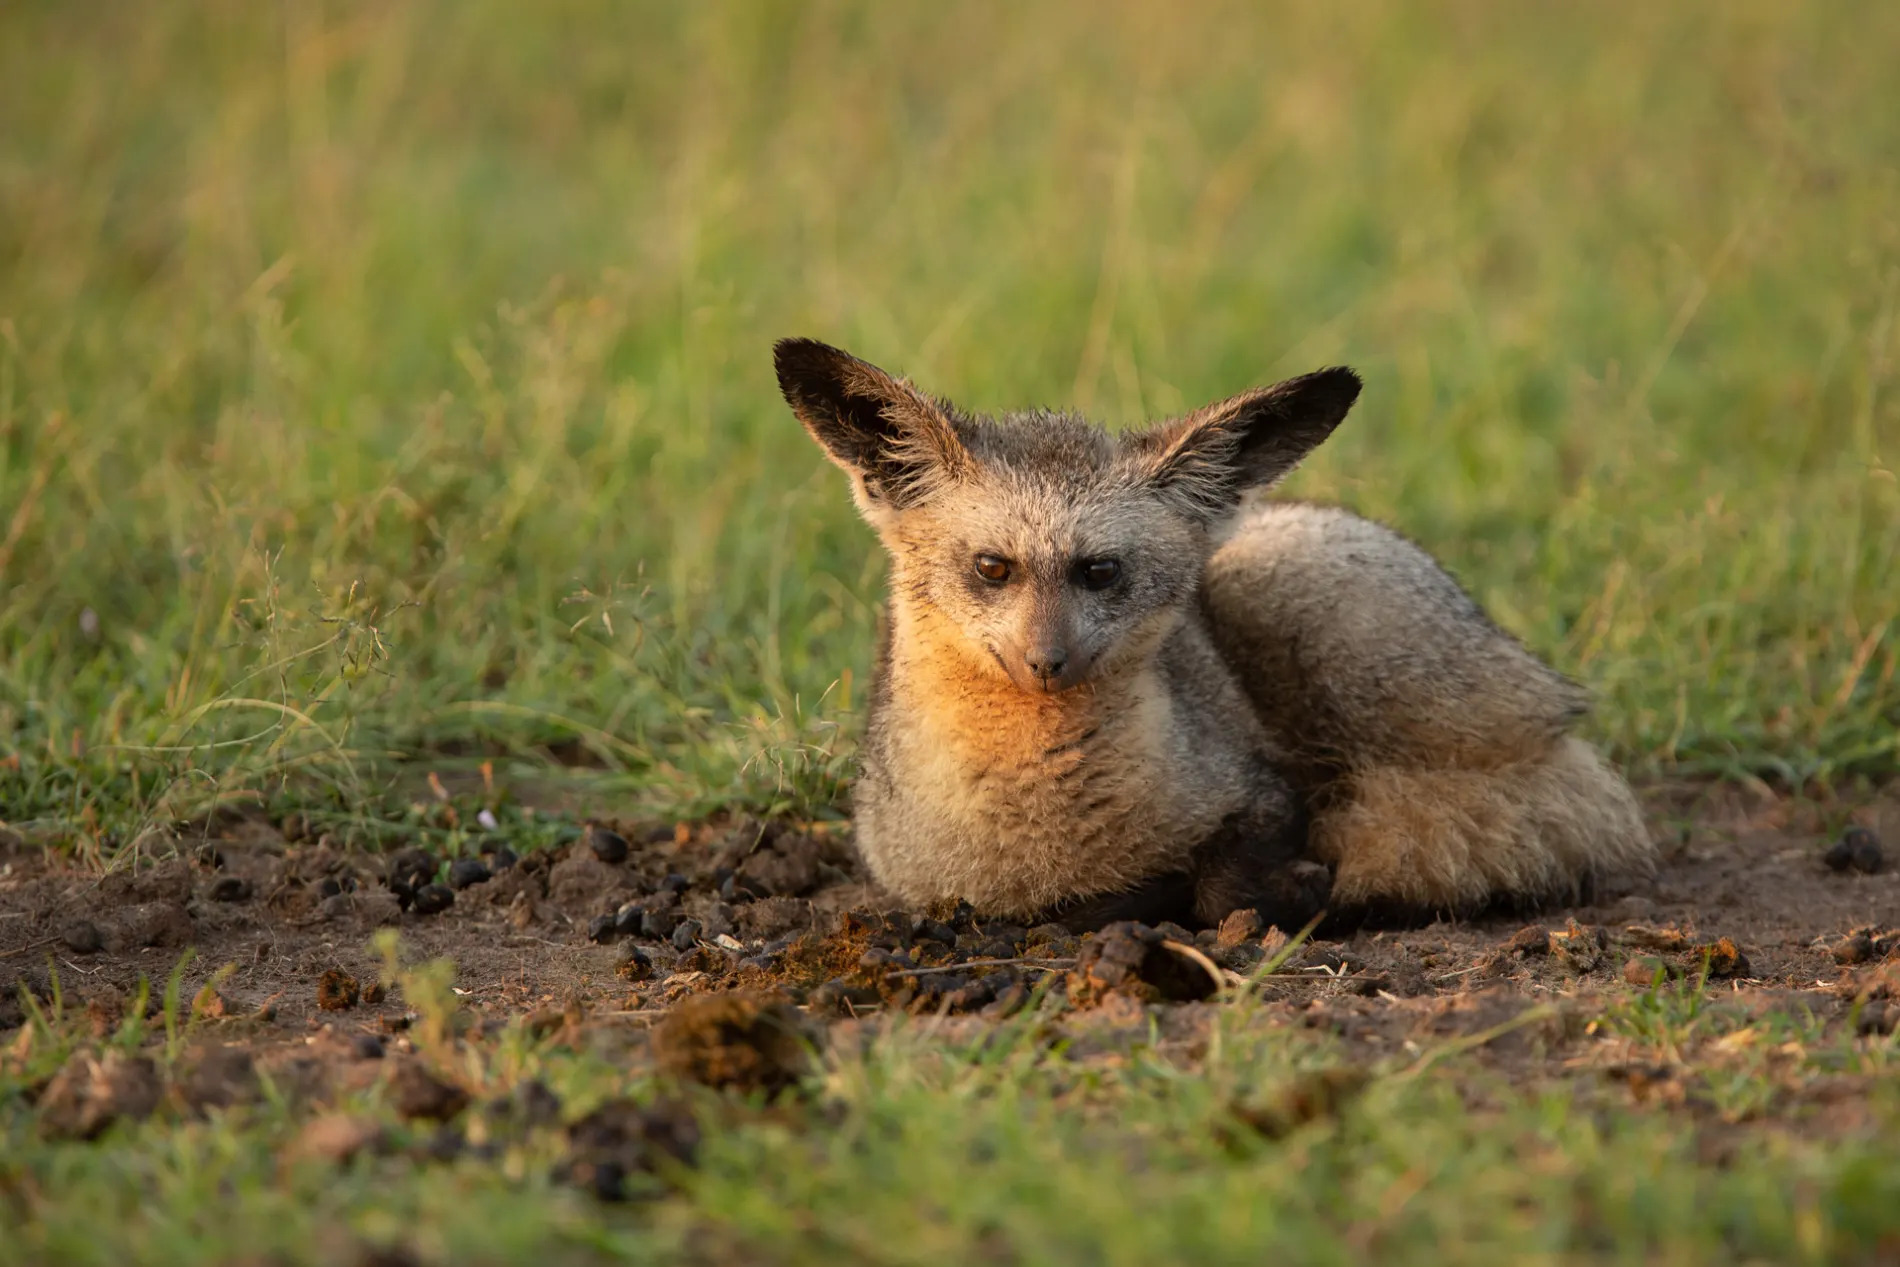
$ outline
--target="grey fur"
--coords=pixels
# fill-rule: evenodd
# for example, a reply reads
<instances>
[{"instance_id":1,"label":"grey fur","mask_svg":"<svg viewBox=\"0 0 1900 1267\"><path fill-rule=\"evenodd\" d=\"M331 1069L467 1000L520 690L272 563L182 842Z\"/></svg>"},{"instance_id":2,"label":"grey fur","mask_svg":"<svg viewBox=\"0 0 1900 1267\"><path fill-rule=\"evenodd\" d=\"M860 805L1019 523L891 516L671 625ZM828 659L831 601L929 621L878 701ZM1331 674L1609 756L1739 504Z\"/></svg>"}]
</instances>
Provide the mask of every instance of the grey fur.
<instances>
[{"instance_id":1,"label":"grey fur","mask_svg":"<svg viewBox=\"0 0 1900 1267\"><path fill-rule=\"evenodd\" d=\"M825 344L787 339L775 349L781 388L800 420L852 479L860 508L892 557L892 601L854 796L859 847L877 880L907 902L960 898L1011 917L1164 889L1184 876L1193 918L1207 922L1244 903L1294 920L1316 859L1330 868L1334 904L1440 909L1571 892L1597 874L1651 866L1651 849L1627 786L1567 729L1584 710L1584 694L1497 628L1426 553L1388 530L1338 509L1271 502L1242 509L1243 494L1278 480L1345 417L1360 387L1350 370L1326 370L1210 406L1177 421L1118 438L1074 415L1040 412L977 419Z\"/></svg>"}]
</instances>

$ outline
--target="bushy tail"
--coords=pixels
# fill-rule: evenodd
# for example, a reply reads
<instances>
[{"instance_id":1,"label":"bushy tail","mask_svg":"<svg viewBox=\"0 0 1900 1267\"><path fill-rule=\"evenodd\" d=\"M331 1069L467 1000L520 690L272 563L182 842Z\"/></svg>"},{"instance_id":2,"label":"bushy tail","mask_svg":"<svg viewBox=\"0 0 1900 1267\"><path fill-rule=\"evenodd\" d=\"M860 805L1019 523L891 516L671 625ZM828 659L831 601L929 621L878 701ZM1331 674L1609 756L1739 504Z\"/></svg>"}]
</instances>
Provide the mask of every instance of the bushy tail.
<instances>
[{"instance_id":1,"label":"bushy tail","mask_svg":"<svg viewBox=\"0 0 1900 1267\"><path fill-rule=\"evenodd\" d=\"M1317 855L1335 868L1334 907L1400 904L1447 911L1472 910L1500 897L1538 901L1576 897L1592 878L1613 873L1652 874L1656 857L1632 791L1592 746L1572 736L1559 739L1543 756L1484 769L1375 766L1351 772L1336 783L1331 803L1316 819L1311 840Z\"/></svg>"}]
</instances>

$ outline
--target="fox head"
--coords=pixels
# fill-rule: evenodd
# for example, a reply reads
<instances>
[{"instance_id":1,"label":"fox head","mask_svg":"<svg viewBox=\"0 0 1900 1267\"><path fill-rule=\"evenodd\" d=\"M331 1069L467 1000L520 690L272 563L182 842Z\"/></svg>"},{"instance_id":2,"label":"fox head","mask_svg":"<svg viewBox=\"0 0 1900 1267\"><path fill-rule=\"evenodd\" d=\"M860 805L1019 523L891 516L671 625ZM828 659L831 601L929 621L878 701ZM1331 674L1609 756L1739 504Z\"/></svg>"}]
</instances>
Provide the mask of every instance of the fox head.
<instances>
[{"instance_id":1,"label":"fox head","mask_svg":"<svg viewBox=\"0 0 1900 1267\"><path fill-rule=\"evenodd\" d=\"M807 339L786 339L774 347L779 386L794 413L833 461L850 474L858 507L891 555L893 605L901 623L930 628L933 648L962 654L972 671L1006 677L1027 692L1061 692L1144 661L1194 608L1204 564L1247 490L1270 485L1286 475L1343 420L1358 395L1361 380L1348 368L1330 368L1233 397L1169 422L1117 436L1074 415L1042 412L977 419L838 349Z\"/></svg>"}]
</instances>

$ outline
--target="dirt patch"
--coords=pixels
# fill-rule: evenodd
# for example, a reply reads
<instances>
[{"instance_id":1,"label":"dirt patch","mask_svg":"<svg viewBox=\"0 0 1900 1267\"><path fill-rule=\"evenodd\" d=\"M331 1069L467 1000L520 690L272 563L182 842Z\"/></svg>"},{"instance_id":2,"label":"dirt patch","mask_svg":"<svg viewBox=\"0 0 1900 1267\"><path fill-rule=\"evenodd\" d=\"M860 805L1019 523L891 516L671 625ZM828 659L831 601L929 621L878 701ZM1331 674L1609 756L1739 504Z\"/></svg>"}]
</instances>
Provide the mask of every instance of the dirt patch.
<instances>
[{"instance_id":1,"label":"dirt patch","mask_svg":"<svg viewBox=\"0 0 1900 1267\"><path fill-rule=\"evenodd\" d=\"M145 1056L128 1056L116 1051L98 1055L83 1053L69 1060L42 1091L40 1103L42 1129L50 1135L91 1139L119 1119L141 1120L156 1110L164 1089L155 1063Z\"/></svg>"},{"instance_id":2,"label":"dirt patch","mask_svg":"<svg viewBox=\"0 0 1900 1267\"><path fill-rule=\"evenodd\" d=\"M1333 1033L1364 1062L1485 1036L1482 1056L1503 1071L1547 1069L1553 1050L1576 1050L1579 1014L1670 982L1709 981L1737 1008L1795 1006L1863 1033L1886 1033L1900 1017L1898 871L1872 862L1872 848L1900 841L1900 789L1841 800L1790 799L1729 786L1669 786L1646 791L1651 829L1664 844L1660 874L1532 920L1490 919L1356 933L1287 950L1289 933L1242 912L1211 931L1123 926L1094 935L980 919L970 909L887 910L859 874L844 824L597 822L563 846L520 854L494 839L468 842L459 857L413 848L387 854L340 848L291 822L231 821L186 855L100 877L14 839L0 851L0 1046L26 1021L27 1000L79 1009L95 1038L114 1033L141 996L152 1014L187 947L177 998L198 1003L204 1052L162 1090L143 1067L84 1055L40 1092L44 1111L60 1132L83 1136L172 1102L194 1112L254 1096L260 1081L316 1103L380 1081L413 1119L451 1121L474 1093L403 1055L419 1001L380 988L384 967L368 943L379 928L398 928L412 959L452 958L456 1007L472 1034L488 1033L525 1018L533 1033L577 1042L610 1030L622 1051L693 1082L774 1090L798 1081L812 1043L852 1041L853 1019L902 1010L977 1028L1019 1009L1040 992L1068 997L1077 1053L1160 1037L1191 1055L1218 992L1247 992L1268 1019ZM608 1188L689 1152L686 1126L629 1110L587 1132L586 1182ZM310 1156L341 1156L377 1144L354 1119L337 1118L304 1144ZM1624 1085L1660 1095L1656 1078L1634 1075ZM1854 865L1838 865L1849 830ZM1259 1130L1280 1119L1256 1105Z\"/></svg>"},{"instance_id":3,"label":"dirt patch","mask_svg":"<svg viewBox=\"0 0 1900 1267\"><path fill-rule=\"evenodd\" d=\"M713 1087L775 1093L796 1084L807 1071L812 1038L798 1010L781 996L749 991L737 991L688 998L671 1009L654 1033L653 1052L658 1070L674 1078Z\"/></svg>"},{"instance_id":4,"label":"dirt patch","mask_svg":"<svg viewBox=\"0 0 1900 1267\"><path fill-rule=\"evenodd\" d=\"M1069 979L1071 999L1083 1006L1118 993L1144 1002L1200 1000L1216 994L1226 982L1216 963L1191 943L1170 938L1163 930L1131 922L1111 924L1086 940Z\"/></svg>"},{"instance_id":5,"label":"dirt patch","mask_svg":"<svg viewBox=\"0 0 1900 1267\"><path fill-rule=\"evenodd\" d=\"M693 1107L681 1100L664 1100L646 1107L627 1100L616 1100L600 1107L571 1125L567 1132L569 1155L561 1176L604 1200L624 1200L629 1194L630 1180L650 1175L664 1181L695 1162L701 1138L701 1125Z\"/></svg>"}]
</instances>

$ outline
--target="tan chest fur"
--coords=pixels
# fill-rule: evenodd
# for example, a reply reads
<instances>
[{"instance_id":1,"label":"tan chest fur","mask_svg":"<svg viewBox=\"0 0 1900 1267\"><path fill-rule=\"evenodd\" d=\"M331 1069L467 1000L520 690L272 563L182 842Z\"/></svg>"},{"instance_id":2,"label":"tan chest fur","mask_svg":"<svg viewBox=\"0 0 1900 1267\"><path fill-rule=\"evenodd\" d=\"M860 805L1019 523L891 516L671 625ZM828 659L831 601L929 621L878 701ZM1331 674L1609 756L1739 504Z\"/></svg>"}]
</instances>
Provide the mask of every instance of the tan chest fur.
<instances>
[{"instance_id":1,"label":"tan chest fur","mask_svg":"<svg viewBox=\"0 0 1900 1267\"><path fill-rule=\"evenodd\" d=\"M964 661L961 645L925 624L906 629L890 666L890 696L882 741L891 779L859 813L859 846L882 883L911 899L966 897L984 909L1026 913L1080 892L1112 892L1182 863L1187 845L1209 832L1233 806L1192 777L1173 702L1152 669L1050 695L1036 695Z\"/></svg>"}]
</instances>

